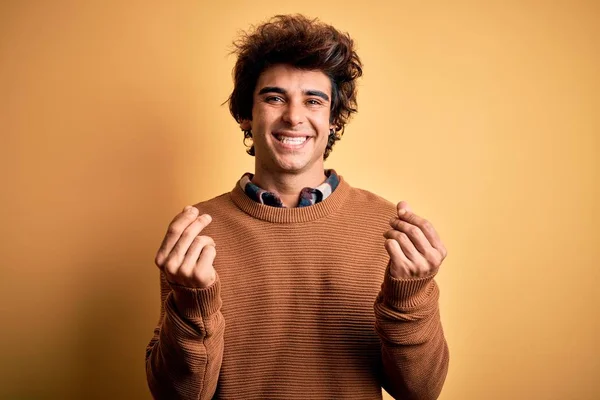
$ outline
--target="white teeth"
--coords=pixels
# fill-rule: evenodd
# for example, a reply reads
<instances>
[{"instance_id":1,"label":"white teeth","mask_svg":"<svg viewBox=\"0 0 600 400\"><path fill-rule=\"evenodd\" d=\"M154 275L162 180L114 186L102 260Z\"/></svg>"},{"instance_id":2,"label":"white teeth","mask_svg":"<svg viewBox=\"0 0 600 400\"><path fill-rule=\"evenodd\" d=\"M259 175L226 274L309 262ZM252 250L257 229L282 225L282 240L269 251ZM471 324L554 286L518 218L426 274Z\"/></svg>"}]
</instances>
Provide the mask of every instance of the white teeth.
<instances>
[{"instance_id":1,"label":"white teeth","mask_svg":"<svg viewBox=\"0 0 600 400\"><path fill-rule=\"evenodd\" d=\"M304 143L307 139L307 137L284 137L286 136L277 135L277 139L283 143L286 144L299 145Z\"/></svg>"}]
</instances>

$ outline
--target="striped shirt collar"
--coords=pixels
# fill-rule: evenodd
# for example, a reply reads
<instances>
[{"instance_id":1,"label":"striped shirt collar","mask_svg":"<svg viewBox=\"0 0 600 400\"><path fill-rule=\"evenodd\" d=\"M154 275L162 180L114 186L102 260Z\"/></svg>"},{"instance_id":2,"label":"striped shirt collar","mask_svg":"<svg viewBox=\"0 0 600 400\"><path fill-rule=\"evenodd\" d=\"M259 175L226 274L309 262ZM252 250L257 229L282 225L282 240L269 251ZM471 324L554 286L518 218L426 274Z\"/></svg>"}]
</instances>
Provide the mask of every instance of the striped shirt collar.
<instances>
[{"instance_id":1,"label":"striped shirt collar","mask_svg":"<svg viewBox=\"0 0 600 400\"><path fill-rule=\"evenodd\" d=\"M334 169L325 170L325 174L327 178L323 183L315 188L306 187L300 192L298 207L304 207L316 204L327 198L337 187L339 183L339 178ZM265 205L276 207L285 207L277 194L262 189L252 182L254 175L250 173L245 173L239 181L239 184L242 189L252 200Z\"/></svg>"}]
</instances>

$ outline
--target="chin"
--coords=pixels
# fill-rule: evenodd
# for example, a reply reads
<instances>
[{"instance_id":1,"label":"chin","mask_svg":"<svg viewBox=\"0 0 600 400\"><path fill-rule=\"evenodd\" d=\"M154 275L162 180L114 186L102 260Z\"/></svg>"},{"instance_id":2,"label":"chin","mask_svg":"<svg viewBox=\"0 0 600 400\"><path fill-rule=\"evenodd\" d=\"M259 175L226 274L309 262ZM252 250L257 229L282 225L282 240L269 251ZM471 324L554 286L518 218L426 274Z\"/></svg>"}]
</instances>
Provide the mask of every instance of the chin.
<instances>
[{"instance_id":1,"label":"chin","mask_svg":"<svg viewBox=\"0 0 600 400\"><path fill-rule=\"evenodd\" d=\"M293 173L300 173L306 170L307 168L307 164L306 162L296 161L286 162L282 160L279 160L274 163L279 167L279 169L282 171Z\"/></svg>"},{"instance_id":2,"label":"chin","mask_svg":"<svg viewBox=\"0 0 600 400\"><path fill-rule=\"evenodd\" d=\"M274 148L269 148L264 152L260 152L264 161L262 164L265 169L274 172L298 174L312 170L318 162L318 158L314 158L315 154L311 151L309 152L305 151L291 152L283 153Z\"/></svg>"}]
</instances>

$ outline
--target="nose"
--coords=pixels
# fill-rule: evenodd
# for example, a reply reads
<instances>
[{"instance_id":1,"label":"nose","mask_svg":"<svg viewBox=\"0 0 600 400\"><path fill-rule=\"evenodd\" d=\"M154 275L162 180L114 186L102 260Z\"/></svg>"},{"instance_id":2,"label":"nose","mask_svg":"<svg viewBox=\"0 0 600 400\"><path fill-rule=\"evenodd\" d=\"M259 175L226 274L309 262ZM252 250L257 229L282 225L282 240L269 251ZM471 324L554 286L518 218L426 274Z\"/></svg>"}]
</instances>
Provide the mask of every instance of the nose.
<instances>
[{"instance_id":1,"label":"nose","mask_svg":"<svg viewBox=\"0 0 600 400\"><path fill-rule=\"evenodd\" d=\"M282 119L286 122L291 126L296 126L302 123L303 117L303 110L302 106L295 101L291 101L287 103L287 104L282 116Z\"/></svg>"}]
</instances>

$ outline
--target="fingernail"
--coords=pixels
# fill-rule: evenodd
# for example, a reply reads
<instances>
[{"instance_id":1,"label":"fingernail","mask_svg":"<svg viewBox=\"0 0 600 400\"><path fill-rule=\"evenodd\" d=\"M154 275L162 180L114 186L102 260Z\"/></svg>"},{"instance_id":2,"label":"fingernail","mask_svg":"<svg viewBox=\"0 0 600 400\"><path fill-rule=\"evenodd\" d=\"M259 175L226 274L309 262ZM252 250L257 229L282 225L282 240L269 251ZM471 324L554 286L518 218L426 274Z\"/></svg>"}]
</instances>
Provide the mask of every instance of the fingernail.
<instances>
[{"instance_id":1,"label":"fingernail","mask_svg":"<svg viewBox=\"0 0 600 400\"><path fill-rule=\"evenodd\" d=\"M192 214L196 214L198 213L198 209L194 207L191 207L188 211L192 213Z\"/></svg>"},{"instance_id":2,"label":"fingernail","mask_svg":"<svg viewBox=\"0 0 600 400\"><path fill-rule=\"evenodd\" d=\"M187 211L193 207L189 205L184 207L184 212Z\"/></svg>"},{"instance_id":3,"label":"fingernail","mask_svg":"<svg viewBox=\"0 0 600 400\"><path fill-rule=\"evenodd\" d=\"M398 211L399 216L400 215L404 215L406 212L406 210L402 208Z\"/></svg>"}]
</instances>

